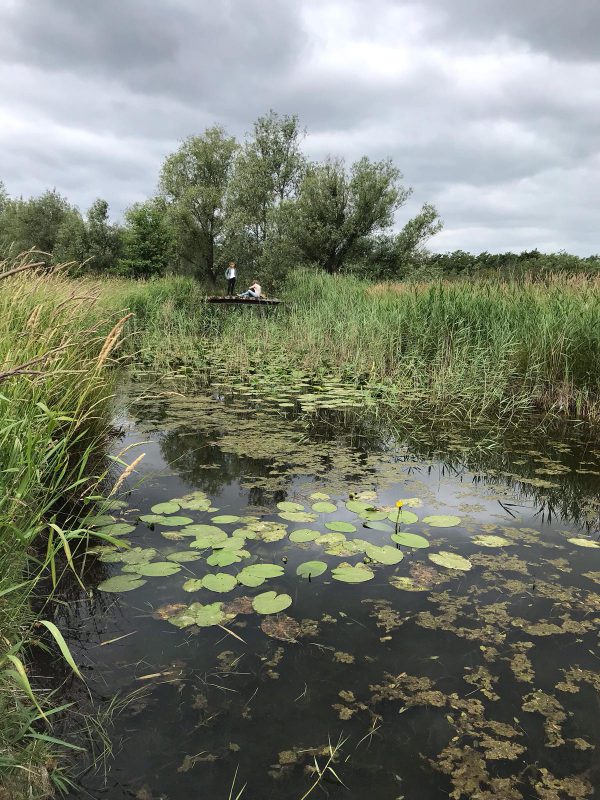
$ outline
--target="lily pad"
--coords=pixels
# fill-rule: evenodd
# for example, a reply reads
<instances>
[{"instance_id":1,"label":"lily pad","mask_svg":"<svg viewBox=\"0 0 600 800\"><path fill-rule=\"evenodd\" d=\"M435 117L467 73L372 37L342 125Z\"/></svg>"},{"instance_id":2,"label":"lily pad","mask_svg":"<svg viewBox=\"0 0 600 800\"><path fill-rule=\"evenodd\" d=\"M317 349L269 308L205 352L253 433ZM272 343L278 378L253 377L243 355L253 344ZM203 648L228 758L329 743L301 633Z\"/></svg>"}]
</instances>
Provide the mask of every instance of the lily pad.
<instances>
[{"instance_id":1,"label":"lily pad","mask_svg":"<svg viewBox=\"0 0 600 800\"><path fill-rule=\"evenodd\" d=\"M302 578L317 577L324 573L327 569L327 563L322 561L314 560L316 561L308 561L299 565L296 570L296 574Z\"/></svg>"},{"instance_id":2,"label":"lily pad","mask_svg":"<svg viewBox=\"0 0 600 800\"><path fill-rule=\"evenodd\" d=\"M457 554L445 551L441 551L438 553L432 553L428 554L429 559L434 563L440 566L452 569L467 571L471 569L472 563L467 559Z\"/></svg>"},{"instance_id":3,"label":"lily pad","mask_svg":"<svg viewBox=\"0 0 600 800\"><path fill-rule=\"evenodd\" d=\"M405 509L401 509L399 514L397 508L388 513L388 519L394 523L403 524L413 524L419 520L418 516L412 512Z\"/></svg>"},{"instance_id":4,"label":"lily pad","mask_svg":"<svg viewBox=\"0 0 600 800\"><path fill-rule=\"evenodd\" d=\"M336 532L347 533L351 533L356 532L357 528L352 524L348 522L337 520L339 521L334 521L325 523L325 527L332 531Z\"/></svg>"},{"instance_id":5,"label":"lily pad","mask_svg":"<svg viewBox=\"0 0 600 800\"><path fill-rule=\"evenodd\" d=\"M147 562L151 561L157 554L157 550L153 548L148 548L144 549L140 547L136 547L123 551L115 551L103 553L100 557L100 561L108 563L118 563L131 564Z\"/></svg>"},{"instance_id":6,"label":"lily pad","mask_svg":"<svg viewBox=\"0 0 600 800\"><path fill-rule=\"evenodd\" d=\"M101 527L112 524L116 521L114 516L106 514L95 515L87 518L86 523L87 525L94 528Z\"/></svg>"},{"instance_id":7,"label":"lily pad","mask_svg":"<svg viewBox=\"0 0 600 800\"><path fill-rule=\"evenodd\" d=\"M234 537L232 536L215 542L212 546L214 550L220 549L239 550L243 549L245 545L245 539L242 537Z\"/></svg>"},{"instance_id":8,"label":"lily pad","mask_svg":"<svg viewBox=\"0 0 600 800\"><path fill-rule=\"evenodd\" d=\"M185 581L182 587L184 591L188 592L192 592L197 591L203 588L203 582L202 578L193 578Z\"/></svg>"},{"instance_id":9,"label":"lily pad","mask_svg":"<svg viewBox=\"0 0 600 800\"><path fill-rule=\"evenodd\" d=\"M380 546L370 545L365 551L367 556L377 563L389 565L397 564L403 559L404 555L401 551L389 545Z\"/></svg>"},{"instance_id":10,"label":"lily pad","mask_svg":"<svg viewBox=\"0 0 600 800\"><path fill-rule=\"evenodd\" d=\"M214 551L206 560L207 564L211 566L219 566L223 567L240 562L244 558L250 555L248 551L244 550L234 551L226 549Z\"/></svg>"},{"instance_id":11,"label":"lily pad","mask_svg":"<svg viewBox=\"0 0 600 800\"><path fill-rule=\"evenodd\" d=\"M134 572L139 575L147 577L165 577L175 574L180 571L181 567L180 565L171 561L164 561L160 562L138 563L128 565L123 568L123 572Z\"/></svg>"},{"instance_id":12,"label":"lily pad","mask_svg":"<svg viewBox=\"0 0 600 800\"><path fill-rule=\"evenodd\" d=\"M277 507L280 511L287 512L302 511L306 508L301 504L296 502L288 501L285 501L277 503Z\"/></svg>"},{"instance_id":13,"label":"lily pad","mask_svg":"<svg viewBox=\"0 0 600 800\"><path fill-rule=\"evenodd\" d=\"M223 611L223 604L219 602L205 605L195 602L178 614L169 618L169 622L181 628L194 624L203 627L208 627L221 624L235 615L227 614Z\"/></svg>"},{"instance_id":14,"label":"lily pad","mask_svg":"<svg viewBox=\"0 0 600 800\"><path fill-rule=\"evenodd\" d=\"M217 573L215 574L208 574L203 577L202 582L203 587L211 591L216 592L223 593L231 591L238 584L235 576L225 573Z\"/></svg>"},{"instance_id":15,"label":"lily pad","mask_svg":"<svg viewBox=\"0 0 600 800\"><path fill-rule=\"evenodd\" d=\"M312 510L318 513L331 513L337 511L337 506L331 502L323 501L313 503Z\"/></svg>"},{"instance_id":16,"label":"lily pad","mask_svg":"<svg viewBox=\"0 0 600 800\"><path fill-rule=\"evenodd\" d=\"M310 499L317 501L321 500L326 501L330 500L330 495L320 492L315 492L310 495Z\"/></svg>"},{"instance_id":17,"label":"lily pad","mask_svg":"<svg viewBox=\"0 0 600 800\"><path fill-rule=\"evenodd\" d=\"M373 507L371 503L358 500L348 500L345 505L348 510L353 513L359 514Z\"/></svg>"},{"instance_id":18,"label":"lily pad","mask_svg":"<svg viewBox=\"0 0 600 800\"><path fill-rule=\"evenodd\" d=\"M260 531L255 534L257 538L267 543L271 543L283 539L287 534L287 527L282 525L277 527L271 527L265 530Z\"/></svg>"},{"instance_id":19,"label":"lily pad","mask_svg":"<svg viewBox=\"0 0 600 800\"><path fill-rule=\"evenodd\" d=\"M170 554L166 556L167 560L179 563L185 563L194 561L198 560L203 557L200 553L192 551L178 551Z\"/></svg>"},{"instance_id":20,"label":"lily pad","mask_svg":"<svg viewBox=\"0 0 600 800\"><path fill-rule=\"evenodd\" d=\"M316 514L304 511L284 511L279 514L279 517L289 521L298 522L308 522L306 523L314 522L317 518Z\"/></svg>"},{"instance_id":21,"label":"lily pad","mask_svg":"<svg viewBox=\"0 0 600 800\"><path fill-rule=\"evenodd\" d=\"M298 529L291 532L289 536L290 541L297 543L303 543L315 540L320 535L319 531L311 529L303 528L305 529Z\"/></svg>"},{"instance_id":22,"label":"lily pad","mask_svg":"<svg viewBox=\"0 0 600 800\"><path fill-rule=\"evenodd\" d=\"M172 514L180 510L180 506L176 502L172 501L163 502L153 505L151 508L152 513L157 515Z\"/></svg>"},{"instance_id":23,"label":"lily pad","mask_svg":"<svg viewBox=\"0 0 600 800\"><path fill-rule=\"evenodd\" d=\"M237 523L242 519L238 516L234 515L220 515L212 518L212 522L219 524L224 524Z\"/></svg>"},{"instance_id":24,"label":"lily pad","mask_svg":"<svg viewBox=\"0 0 600 800\"><path fill-rule=\"evenodd\" d=\"M190 547L197 549L203 549L208 547L212 547L219 542L226 540L228 538L226 532L213 526L203 526L207 529L210 528L210 530L206 530L202 533L197 533L195 541L190 544Z\"/></svg>"},{"instance_id":25,"label":"lily pad","mask_svg":"<svg viewBox=\"0 0 600 800\"><path fill-rule=\"evenodd\" d=\"M289 607L292 603L292 598L287 594L278 594L274 591L267 591L254 597L252 603L254 610L258 613L263 615L279 613Z\"/></svg>"},{"instance_id":26,"label":"lily pad","mask_svg":"<svg viewBox=\"0 0 600 800\"><path fill-rule=\"evenodd\" d=\"M472 542L477 545L490 548L503 547L513 544L510 540L500 536L490 535L478 535L473 537Z\"/></svg>"},{"instance_id":27,"label":"lily pad","mask_svg":"<svg viewBox=\"0 0 600 800\"><path fill-rule=\"evenodd\" d=\"M459 525L461 521L460 517L453 515L430 515L424 518L423 517L423 522L434 527L453 527Z\"/></svg>"},{"instance_id":28,"label":"lily pad","mask_svg":"<svg viewBox=\"0 0 600 800\"><path fill-rule=\"evenodd\" d=\"M332 570L332 577L336 580L348 583L359 583L367 581L374 577L374 573L366 565L362 564L352 565L346 564L344 565L340 565Z\"/></svg>"},{"instance_id":29,"label":"lily pad","mask_svg":"<svg viewBox=\"0 0 600 800\"><path fill-rule=\"evenodd\" d=\"M121 522L122 523L116 523L104 526L100 529L99 533L106 534L112 536L117 536L126 535L133 532L136 527L130 524Z\"/></svg>"},{"instance_id":30,"label":"lily pad","mask_svg":"<svg viewBox=\"0 0 600 800\"><path fill-rule=\"evenodd\" d=\"M393 532L394 528L388 524L380 521L375 521L370 519L362 525L368 529L386 532Z\"/></svg>"},{"instance_id":31,"label":"lily pad","mask_svg":"<svg viewBox=\"0 0 600 800\"><path fill-rule=\"evenodd\" d=\"M98 585L98 590L106 592L123 592L130 591L143 585L147 582L135 575L129 574L122 574L109 578Z\"/></svg>"},{"instance_id":32,"label":"lily pad","mask_svg":"<svg viewBox=\"0 0 600 800\"><path fill-rule=\"evenodd\" d=\"M398 544L405 546L419 549L429 547L429 542L425 537L415 534L404 532L400 532L398 533L393 533L390 538Z\"/></svg>"},{"instance_id":33,"label":"lily pad","mask_svg":"<svg viewBox=\"0 0 600 800\"><path fill-rule=\"evenodd\" d=\"M161 536L170 541L180 541L185 538L181 532L173 531L161 531Z\"/></svg>"},{"instance_id":34,"label":"lily pad","mask_svg":"<svg viewBox=\"0 0 600 800\"><path fill-rule=\"evenodd\" d=\"M596 548L600 547L600 544L596 541L579 537L574 537L567 540L570 543L580 547L592 548Z\"/></svg>"},{"instance_id":35,"label":"lily pad","mask_svg":"<svg viewBox=\"0 0 600 800\"><path fill-rule=\"evenodd\" d=\"M140 520L148 524L170 526L186 526L193 522L191 518L183 516L169 516L154 514L140 515Z\"/></svg>"},{"instance_id":36,"label":"lily pad","mask_svg":"<svg viewBox=\"0 0 600 800\"><path fill-rule=\"evenodd\" d=\"M361 546L354 540L345 540L343 541L339 541L329 545L325 550L325 553L339 557L348 557L364 552L365 548Z\"/></svg>"},{"instance_id":37,"label":"lily pad","mask_svg":"<svg viewBox=\"0 0 600 800\"><path fill-rule=\"evenodd\" d=\"M271 578L278 577L284 574L284 570L282 566L274 564L255 564L244 567L238 574L237 577L238 582L249 587L256 587L262 585L266 579Z\"/></svg>"},{"instance_id":38,"label":"lily pad","mask_svg":"<svg viewBox=\"0 0 600 800\"><path fill-rule=\"evenodd\" d=\"M315 541L316 544L326 547L334 544L347 541L345 534L338 532L330 532L332 533L323 534L318 537Z\"/></svg>"}]
</instances>

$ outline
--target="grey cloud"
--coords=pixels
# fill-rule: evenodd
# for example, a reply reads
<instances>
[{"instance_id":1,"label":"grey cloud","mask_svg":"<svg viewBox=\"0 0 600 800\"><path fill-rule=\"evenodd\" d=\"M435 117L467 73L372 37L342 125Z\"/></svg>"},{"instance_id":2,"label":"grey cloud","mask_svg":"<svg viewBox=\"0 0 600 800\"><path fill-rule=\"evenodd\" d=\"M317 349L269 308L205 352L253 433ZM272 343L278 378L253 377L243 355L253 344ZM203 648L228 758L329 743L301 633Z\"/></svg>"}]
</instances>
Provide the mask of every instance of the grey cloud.
<instances>
[{"instance_id":1,"label":"grey cloud","mask_svg":"<svg viewBox=\"0 0 600 800\"><path fill-rule=\"evenodd\" d=\"M450 3L445 0L424 0L424 4L429 6L435 14L432 27L438 37L457 36L464 40L480 42L493 37L506 36L511 37L537 50L549 53L557 57L578 60L597 60L600 54L600 4L595 0L578 0L570 3L563 0L454 0Z\"/></svg>"},{"instance_id":2,"label":"grey cloud","mask_svg":"<svg viewBox=\"0 0 600 800\"><path fill-rule=\"evenodd\" d=\"M256 117L269 109L298 114L310 133L305 145L312 158L338 153L351 160L365 153L374 158L393 157L416 192L397 224L426 200L436 203L447 225L435 248L499 249L553 246L584 253L600 250L594 220L599 181L597 132L600 120L600 55L596 34L600 21L600 3L584 0L569 5L562 0L423 0L416 2L389 0L212 0L105 0L98 2L5 0L0 9L0 175L12 193L33 194L53 185L84 209L97 195L106 196L115 212L154 191L162 159L186 136L218 122L240 138Z\"/></svg>"},{"instance_id":3,"label":"grey cloud","mask_svg":"<svg viewBox=\"0 0 600 800\"><path fill-rule=\"evenodd\" d=\"M212 1L208 0L169 0L158 3L136 0L74 3L70 0L48 0L38 4L16 3L4 11L4 36L0 40L4 59L42 68L110 78L134 91L151 95L166 94L172 98L213 102L227 108L240 91L251 91L259 81L282 72L297 58L302 46L302 38L295 4L279 0Z\"/></svg>"}]
</instances>

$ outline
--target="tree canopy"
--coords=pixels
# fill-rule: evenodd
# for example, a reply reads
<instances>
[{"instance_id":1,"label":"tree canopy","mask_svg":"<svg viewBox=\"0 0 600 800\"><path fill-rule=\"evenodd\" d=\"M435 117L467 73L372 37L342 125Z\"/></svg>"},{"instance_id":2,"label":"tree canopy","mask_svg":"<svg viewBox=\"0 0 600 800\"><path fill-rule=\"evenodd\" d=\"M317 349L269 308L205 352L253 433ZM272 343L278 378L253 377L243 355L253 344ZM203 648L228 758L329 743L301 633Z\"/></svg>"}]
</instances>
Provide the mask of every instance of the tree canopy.
<instances>
[{"instance_id":1,"label":"tree canopy","mask_svg":"<svg viewBox=\"0 0 600 800\"><path fill-rule=\"evenodd\" d=\"M397 232L397 213L413 191L402 184L402 174L390 159L374 161L365 156L350 165L334 155L320 162L308 161L302 149L305 135L297 116L270 112L258 118L241 144L220 126L208 127L203 133L188 137L165 159L160 170L157 195L126 210L122 224L111 222L108 201L98 198L84 215L53 189L31 199L11 198L0 181L0 256L33 248L47 252L47 261L78 263L81 269L103 274L120 274L147 279L169 271L190 273L209 285L217 283L228 260L235 260L243 272L260 276L267 287L281 281L289 270L301 264L334 273L350 269L386 278L398 277L426 256L425 244L442 227L436 209L428 203Z\"/></svg>"}]
</instances>

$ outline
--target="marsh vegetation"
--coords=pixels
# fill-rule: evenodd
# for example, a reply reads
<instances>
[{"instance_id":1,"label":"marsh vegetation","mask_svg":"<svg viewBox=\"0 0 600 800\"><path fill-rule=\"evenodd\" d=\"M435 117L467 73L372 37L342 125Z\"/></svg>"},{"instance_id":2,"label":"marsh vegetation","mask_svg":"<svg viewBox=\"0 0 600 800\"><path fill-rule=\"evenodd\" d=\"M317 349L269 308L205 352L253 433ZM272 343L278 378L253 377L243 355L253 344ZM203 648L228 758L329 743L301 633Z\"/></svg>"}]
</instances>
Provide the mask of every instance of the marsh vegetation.
<instances>
[{"instance_id":1,"label":"marsh vegetation","mask_svg":"<svg viewBox=\"0 0 600 800\"><path fill-rule=\"evenodd\" d=\"M325 788L336 796L357 796L375 784L383 794L445 791L456 797L589 797L597 780L593 759L596 733L589 714L590 692L595 691L597 505L600 324L599 282L591 275L383 282L304 269L287 275L281 308L263 315L208 307L201 284L181 275L144 282L49 271L31 256L6 264L0 280L1 532L1 768L8 797L68 788L64 742L78 748L68 768L74 796L109 785L113 797L186 797L200 778L215 797L241 793L303 797ZM114 748L115 762L99 759L98 738ZM82 718L112 721L101 734ZM52 665L68 689L46 679ZM282 725L269 726L276 709Z\"/></svg>"}]
</instances>

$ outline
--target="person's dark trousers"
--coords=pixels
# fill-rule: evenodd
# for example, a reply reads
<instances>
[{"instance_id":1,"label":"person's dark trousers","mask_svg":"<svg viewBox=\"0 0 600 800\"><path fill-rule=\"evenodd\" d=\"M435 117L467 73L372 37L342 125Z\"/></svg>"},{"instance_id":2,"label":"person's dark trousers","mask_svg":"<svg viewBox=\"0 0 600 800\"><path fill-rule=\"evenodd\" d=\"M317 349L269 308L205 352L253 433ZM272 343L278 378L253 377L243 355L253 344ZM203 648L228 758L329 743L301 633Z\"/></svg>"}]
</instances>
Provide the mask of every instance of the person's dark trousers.
<instances>
[{"instance_id":1,"label":"person's dark trousers","mask_svg":"<svg viewBox=\"0 0 600 800\"><path fill-rule=\"evenodd\" d=\"M227 295L233 295L235 287L236 279L234 276L233 278L229 278L227 282Z\"/></svg>"}]
</instances>

